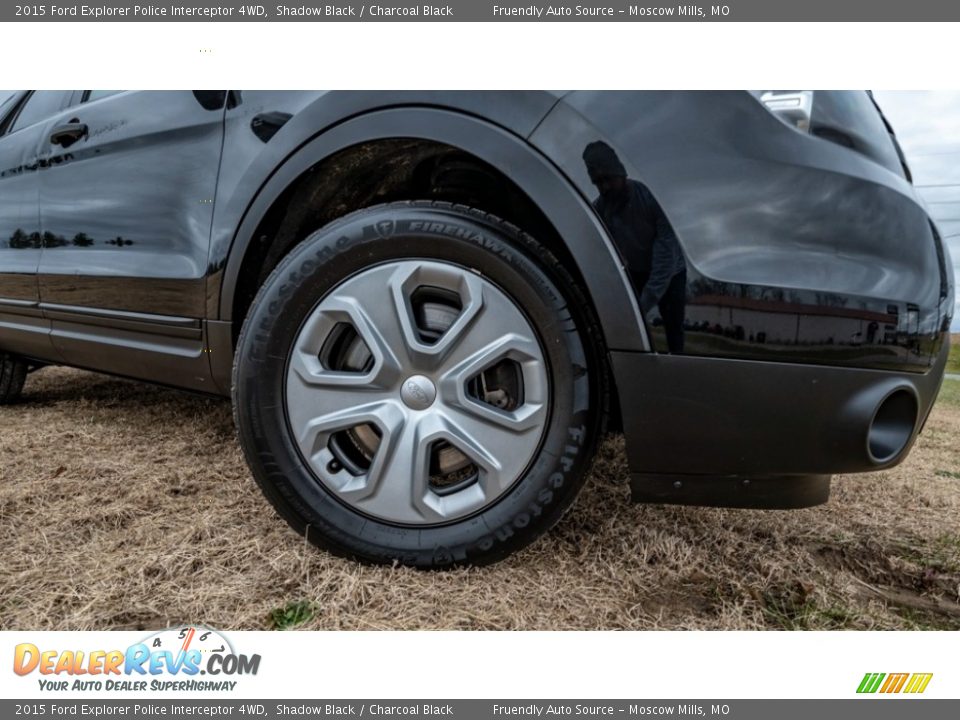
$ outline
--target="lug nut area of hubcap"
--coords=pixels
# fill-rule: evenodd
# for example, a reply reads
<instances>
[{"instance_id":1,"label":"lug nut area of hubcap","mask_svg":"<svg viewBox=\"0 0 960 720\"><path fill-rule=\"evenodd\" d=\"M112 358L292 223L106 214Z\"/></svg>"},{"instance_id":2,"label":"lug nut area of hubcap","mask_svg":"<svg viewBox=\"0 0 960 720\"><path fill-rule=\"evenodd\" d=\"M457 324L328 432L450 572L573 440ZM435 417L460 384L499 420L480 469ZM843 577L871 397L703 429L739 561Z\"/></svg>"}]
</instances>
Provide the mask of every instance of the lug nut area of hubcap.
<instances>
[{"instance_id":1,"label":"lug nut area of hubcap","mask_svg":"<svg viewBox=\"0 0 960 720\"><path fill-rule=\"evenodd\" d=\"M423 410L428 408L434 403L437 393L436 387L432 380L422 375L414 375L403 381L400 392L401 398L408 407L414 410Z\"/></svg>"}]
</instances>

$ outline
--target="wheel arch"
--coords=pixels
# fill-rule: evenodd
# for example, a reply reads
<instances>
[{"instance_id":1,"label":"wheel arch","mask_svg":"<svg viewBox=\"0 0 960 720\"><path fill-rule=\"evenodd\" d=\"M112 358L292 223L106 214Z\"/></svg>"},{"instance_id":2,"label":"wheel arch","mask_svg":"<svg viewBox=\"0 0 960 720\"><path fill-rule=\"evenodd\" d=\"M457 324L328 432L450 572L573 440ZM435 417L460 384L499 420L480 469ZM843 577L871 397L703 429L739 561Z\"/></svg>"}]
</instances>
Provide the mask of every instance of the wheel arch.
<instances>
[{"instance_id":1,"label":"wheel arch","mask_svg":"<svg viewBox=\"0 0 960 720\"><path fill-rule=\"evenodd\" d=\"M332 127L302 145L273 170L247 202L224 257L222 268L211 275L209 316L211 329L211 359L214 377L222 387L229 375L235 336L234 325L243 320L238 299L260 229L270 214L290 200L289 195L309 173L323 173L325 165L350 149L372 144L407 141L441 145L464 154L491 168L523 194L551 228L562 247L557 254L574 264L569 269L580 281L595 310L608 348L620 350L647 351L649 346L637 303L617 252L591 207L553 163L518 135L476 117L449 110L416 106L378 110L359 115ZM243 201L233 198L231 206Z\"/></svg>"}]
</instances>

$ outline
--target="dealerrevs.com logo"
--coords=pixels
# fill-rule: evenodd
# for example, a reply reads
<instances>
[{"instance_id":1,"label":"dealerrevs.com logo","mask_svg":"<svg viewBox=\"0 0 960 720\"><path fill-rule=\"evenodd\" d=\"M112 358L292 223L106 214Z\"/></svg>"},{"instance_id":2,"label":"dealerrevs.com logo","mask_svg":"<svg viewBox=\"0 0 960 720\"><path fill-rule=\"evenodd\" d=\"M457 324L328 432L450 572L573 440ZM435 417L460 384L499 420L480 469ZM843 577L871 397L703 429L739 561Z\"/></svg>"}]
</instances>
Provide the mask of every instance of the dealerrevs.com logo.
<instances>
[{"instance_id":1,"label":"dealerrevs.com logo","mask_svg":"<svg viewBox=\"0 0 960 720\"><path fill-rule=\"evenodd\" d=\"M235 677L257 675L262 657L258 654L247 655L235 652L231 644L220 632L200 626L169 628L121 650L46 649L31 643L22 643L15 646L13 669L19 677L36 674L40 689L46 691L95 691L142 692L147 690L192 691L233 691L238 683Z\"/></svg>"},{"instance_id":2,"label":"dealerrevs.com logo","mask_svg":"<svg viewBox=\"0 0 960 720\"><path fill-rule=\"evenodd\" d=\"M868 673L864 675L857 689L857 694L872 694L876 693L887 694L919 694L924 692L933 677L932 673Z\"/></svg>"}]
</instances>

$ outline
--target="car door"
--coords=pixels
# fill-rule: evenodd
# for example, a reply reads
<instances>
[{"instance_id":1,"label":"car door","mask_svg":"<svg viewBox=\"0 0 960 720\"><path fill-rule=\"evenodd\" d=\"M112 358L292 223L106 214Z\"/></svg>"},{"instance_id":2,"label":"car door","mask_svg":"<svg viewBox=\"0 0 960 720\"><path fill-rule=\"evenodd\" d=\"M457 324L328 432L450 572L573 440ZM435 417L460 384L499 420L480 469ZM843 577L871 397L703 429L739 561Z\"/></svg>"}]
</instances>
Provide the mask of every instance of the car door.
<instances>
[{"instance_id":1,"label":"car door","mask_svg":"<svg viewBox=\"0 0 960 720\"><path fill-rule=\"evenodd\" d=\"M39 153L42 147L46 122L66 104L73 93L62 91L35 91L13 94L0 110L0 349L46 360L53 359L54 352L48 336L49 322L43 318L39 305L37 273L42 247L39 217Z\"/></svg>"},{"instance_id":2,"label":"car door","mask_svg":"<svg viewBox=\"0 0 960 720\"><path fill-rule=\"evenodd\" d=\"M195 92L79 91L72 106L48 123L44 163L40 175L40 224L45 244L39 270L39 294L44 313L51 321L51 340L65 363L198 389L209 389L209 363L204 351L205 286L213 207L223 134L223 94Z\"/></svg>"}]
</instances>

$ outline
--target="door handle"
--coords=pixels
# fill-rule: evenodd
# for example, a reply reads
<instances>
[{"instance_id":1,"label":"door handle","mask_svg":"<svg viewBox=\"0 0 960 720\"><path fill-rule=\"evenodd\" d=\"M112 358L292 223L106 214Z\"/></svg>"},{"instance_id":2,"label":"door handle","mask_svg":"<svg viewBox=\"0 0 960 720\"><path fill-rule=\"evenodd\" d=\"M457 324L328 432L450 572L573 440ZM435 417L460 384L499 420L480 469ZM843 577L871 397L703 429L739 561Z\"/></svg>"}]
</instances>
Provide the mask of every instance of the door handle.
<instances>
[{"instance_id":1,"label":"door handle","mask_svg":"<svg viewBox=\"0 0 960 720\"><path fill-rule=\"evenodd\" d=\"M52 131L50 137L50 142L54 145L60 145L63 147L67 147L88 134L88 125L76 121L71 122L57 126Z\"/></svg>"}]
</instances>

